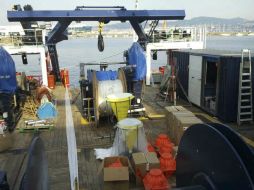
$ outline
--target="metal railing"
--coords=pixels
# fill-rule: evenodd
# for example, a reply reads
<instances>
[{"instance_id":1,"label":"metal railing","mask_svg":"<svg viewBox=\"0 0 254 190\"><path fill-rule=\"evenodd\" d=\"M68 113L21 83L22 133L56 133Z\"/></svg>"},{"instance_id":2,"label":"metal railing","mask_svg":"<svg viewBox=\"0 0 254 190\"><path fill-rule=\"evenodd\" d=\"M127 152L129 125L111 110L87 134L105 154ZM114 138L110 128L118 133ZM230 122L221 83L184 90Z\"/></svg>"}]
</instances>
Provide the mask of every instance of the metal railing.
<instances>
[{"instance_id":1,"label":"metal railing","mask_svg":"<svg viewBox=\"0 0 254 190\"><path fill-rule=\"evenodd\" d=\"M27 45L40 45L44 44L44 39L45 37L43 29L27 29L21 32L9 32L8 34L2 33L0 33L0 45L20 46Z\"/></svg>"},{"instance_id":2,"label":"metal railing","mask_svg":"<svg viewBox=\"0 0 254 190\"><path fill-rule=\"evenodd\" d=\"M202 27L174 27L170 28L166 28L166 29L159 28L155 30L154 31L150 39L151 44L152 43L163 42L187 42L200 41L205 42L206 40L206 28Z\"/></svg>"},{"instance_id":3,"label":"metal railing","mask_svg":"<svg viewBox=\"0 0 254 190\"><path fill-rule=\"evenodd\" d=\"M37 74L39 75L37 75L33 74L35 75L30 75L32 74L28 75L25 77L29 80L33 80L33 79L37 80L39 85L42 85L42 75Z\"/></svg>"}]
</instances>

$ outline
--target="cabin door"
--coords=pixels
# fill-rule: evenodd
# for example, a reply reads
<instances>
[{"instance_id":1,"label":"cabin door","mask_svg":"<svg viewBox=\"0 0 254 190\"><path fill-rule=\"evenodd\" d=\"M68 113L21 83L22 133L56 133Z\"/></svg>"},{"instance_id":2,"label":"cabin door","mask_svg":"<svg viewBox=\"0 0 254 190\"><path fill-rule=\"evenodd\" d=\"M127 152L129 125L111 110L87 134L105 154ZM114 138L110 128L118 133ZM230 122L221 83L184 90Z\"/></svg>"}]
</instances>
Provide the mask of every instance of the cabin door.
<instances>
[{"instance_id":1,"label":"cabin door","mask_svg":"<svg viewBox=\"0 0 254 190\"><path fill-rule=\"evenodd\" d=\"M191 102L198 106L202 105L201 104L201 86L202 68L202 56L196 56L190 55L189 68L189 84L188 95Z\"/></svg>"}]
</instances>

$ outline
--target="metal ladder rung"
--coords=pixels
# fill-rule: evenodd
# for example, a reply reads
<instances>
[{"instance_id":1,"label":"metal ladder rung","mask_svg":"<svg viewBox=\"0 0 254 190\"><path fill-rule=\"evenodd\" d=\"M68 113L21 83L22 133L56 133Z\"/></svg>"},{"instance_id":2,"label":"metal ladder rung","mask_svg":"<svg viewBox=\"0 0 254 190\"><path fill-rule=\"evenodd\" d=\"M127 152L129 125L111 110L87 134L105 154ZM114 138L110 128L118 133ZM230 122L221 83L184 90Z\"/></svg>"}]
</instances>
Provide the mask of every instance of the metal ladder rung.
<instances>
[{"instance_id":1,"label":"metal ladder rung","mask_svg":"<svg viewBox=\"0 0 254 190\"><path fill-rule=\"evenodd\" d=\"M250 117L248 118L240 118L241 123L243 121L252 121L252 118Z\"/></svg>"},{"instance_id":2,"label":"metal ladder rung","mask_svg":"<svg viewBox=\"0 0 254 190\"><path fill-rule=\"evenodd\" d=\"M240 119L241 123L243 121L252 121L252 118L248 118L244 119Z\"/></svg>"},{"instance_id":3,"label":"metal ladder rung","mask_svg":"<svg viewBox=\"0 0 254 190\"><path fill-rule=\"evenodd\" d=\"M248 86L243 86L241 87L242 91L244 89L250 89L252 87Z\"/></svg>"},{"instance_id":4,"label":"metal ladder rung","mask_svg":"<svg viewBox=\"0 0 254 190\"><path fill-rule=\"evenodd\" d=\"M251 54L250 50L246 49L245 49L243 50L242 51L241 60L240 64L239 81L238 108L238 115L237 120L239 125L244 121L252 121L253 119L253 114L252 95L252 83L251 78L252 74L251 65Z\"/></svg>"},{"instance_id":5,"label":"metal ladder rung","mask_svg":"<svg viewBox=\"0 0 254 190\"><path fill-rule=\"evenodd\" d=\"M252 106L250 101L244 101L246 102L242 102L241 106Z\"/></svg>"},{"instance_id":6,"label":"metal ladder rung","mask_svg":"<svg viewBox=\"0 0 254 190\"><path fill-rule=\"evenodd\" d=\"M252 115L252 112L243 112L245 113L240 113L240 115Z\"/></svg>"},{"instance_id":7,"label":"metal ladder rung","mask_svg":"<svg viewBox=\"0 0 254 190\"><path fill-rule=\"evenodd\" d=\"M240 93L242 96L251 95L251 93Z\"/></svg>"},{"instance_id":8,"label":"metal ladder rung","mask_svg":"<svg viewBox=\"0 0 254 190\"><path fill-rule=\"evenodd\" d=\"M248 99L242 99L241 102L250 102L250 100Z\"/></svg>"},{"instance_id":9,"label":"metal ladder rung","mask_svg":"<svg viewBox=\"0 0 254 190\"><path fill-rule=\"evenodd\" d=\"M241 109L245 109L253 107L250 105L248 106L240 106Z\"/></svg>"}]
</instances>

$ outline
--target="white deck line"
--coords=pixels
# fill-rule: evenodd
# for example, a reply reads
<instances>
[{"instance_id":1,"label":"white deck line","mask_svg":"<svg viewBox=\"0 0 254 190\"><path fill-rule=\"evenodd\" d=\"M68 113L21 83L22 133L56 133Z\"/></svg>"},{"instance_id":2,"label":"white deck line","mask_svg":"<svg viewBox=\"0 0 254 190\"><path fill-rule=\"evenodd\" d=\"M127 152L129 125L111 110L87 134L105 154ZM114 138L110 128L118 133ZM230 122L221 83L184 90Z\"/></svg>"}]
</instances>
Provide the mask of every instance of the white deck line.
<instances>
[{"instance_id":1,"label":"white deck line","mask_svg":"<svg viewBox=\"0 0 254 190\"><path fill-rule=\"evenodd\" d=\"M75 178L77 183L76 183L78 186L78 168L77 151L76 140L74 126L72 113L68 88L66 88L65 96L65 100L66 118L66 133L67 139L68 153L69 167L71 186L71 190L75 190Z\"/></svg>"}]
</instances>

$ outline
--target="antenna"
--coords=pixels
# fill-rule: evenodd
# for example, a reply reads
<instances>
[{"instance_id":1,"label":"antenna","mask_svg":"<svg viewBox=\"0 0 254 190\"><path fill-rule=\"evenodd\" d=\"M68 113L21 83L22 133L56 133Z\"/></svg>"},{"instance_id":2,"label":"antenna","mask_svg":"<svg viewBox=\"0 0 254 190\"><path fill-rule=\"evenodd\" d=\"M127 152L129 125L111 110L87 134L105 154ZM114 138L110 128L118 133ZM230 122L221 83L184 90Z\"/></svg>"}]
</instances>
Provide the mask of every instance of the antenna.
<instances>
[{"instance_id":1,"label":"antenna","mask_svg":"<svg viewBox=\"0 0 254 190\"><path fill-rule=\"evenodd\" d=\"M138 0L135 0L135 8L137 11L138 7Z\"/></svg>"}]
</instances>

